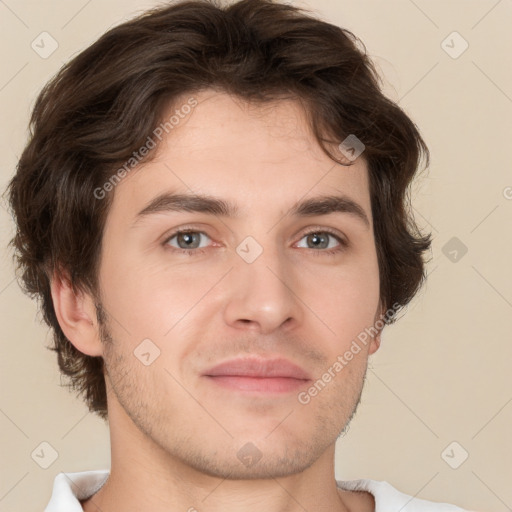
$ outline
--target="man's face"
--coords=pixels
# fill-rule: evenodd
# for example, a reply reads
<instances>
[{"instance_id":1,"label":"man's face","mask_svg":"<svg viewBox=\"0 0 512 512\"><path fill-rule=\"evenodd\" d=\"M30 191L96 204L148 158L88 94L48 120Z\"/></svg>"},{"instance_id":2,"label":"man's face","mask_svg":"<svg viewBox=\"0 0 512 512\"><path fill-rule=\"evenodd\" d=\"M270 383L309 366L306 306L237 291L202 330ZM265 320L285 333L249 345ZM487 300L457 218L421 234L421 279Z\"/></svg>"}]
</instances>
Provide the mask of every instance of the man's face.
<instances>
[{"instance_id":1,"label":"man's face","mask_svg":"<svg viewBox=\"0 0 512 512\"><path fill-rule=\"evenodd\" d=\"M101 302L107 315L108 341L104 347L110 427L114 434L155 443L158 452L208 474L233 478L267 478L296 473L312 465L335 441L356 408L363 385L368 355L378 348L377 341L370 341L340 370L333 372L332 366L351 346L352 341L375 321L379 312L379 279L366 164L360 157L351 167L335 164L317 147L298 106L292 101L252 108L223 94L208 91L195 96L199 104L169 132L155 160L132 171L116 188L104 233L100 274ZM234 216L198 211L165 210L162 200L152 212L136 215L161 193L209 196L233 205L239 211ZM343 197L358 204L369 220L367 225L360 215L347 211L295 213L290 210L298 203L327 196ZM238 358L260 360L283 358L303 369L302 379L294 378L279 364L270 377L264 364L249 367L239 364L220 375L212 367ZM330 367L333 377L314 393L307 392ZM190 233L175 236L177 229ZM260 376L246 377L253 370Z\"/></svg>"}]
</instances>

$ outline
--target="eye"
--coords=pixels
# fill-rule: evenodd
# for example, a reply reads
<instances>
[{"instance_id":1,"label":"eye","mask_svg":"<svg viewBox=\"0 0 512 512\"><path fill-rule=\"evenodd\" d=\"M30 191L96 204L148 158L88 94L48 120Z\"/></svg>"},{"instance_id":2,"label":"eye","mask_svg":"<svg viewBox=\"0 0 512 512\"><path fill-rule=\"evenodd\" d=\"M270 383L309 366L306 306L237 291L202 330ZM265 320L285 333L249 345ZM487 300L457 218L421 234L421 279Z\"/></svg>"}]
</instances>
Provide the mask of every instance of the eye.
<instances>
[{"instance_id":1,"label":"eye","mask_svg":"<svg viewBox=\"0 0 512 512\"><path fill-rule=\"evenodd\" d=\"M315 255L335 255L349 246L346 240L337 234L325 229L315 229L303 235L301 239L307 241L305 246L302 241L296 246L300 248L312 249ZM210 238L206 233L200 231L189 229L183 229L173 232L163 243L164 246L170 246L171 250L178 253L186 254L190 256L202 254L208 246L208 241L212 242Z\"/></svg>"},{"instance_id":2,"label":"eye","mask_svg":"<svg viewBox=\"0 0 512 512\"><path fill-rule=\"evenodd\" d=\"M322 251L317 251L324 254L335 254L345 249L348 245L346 241L338 235L328 230L320 230L318 229L304 234L301 240L306 240L306 246L302 245L298 245L298 247L310 249L325 249Z\"/></svg>"},{"instance_id":3,"label":"eye","mask_svg":"<svg viewBox=\"0 0 512 512\"><path fill-rule=\"evenodd\" d=\"M190 250L192 250L207 247L207 245L201 245L201 237L208 239L210 238L203 232L190 230L182 230L174 232L164 243L165 245L169 245L175 249L180 252L194 252ZM173 241L178 245L174 245Z\"/></svg>"}]
</instances>

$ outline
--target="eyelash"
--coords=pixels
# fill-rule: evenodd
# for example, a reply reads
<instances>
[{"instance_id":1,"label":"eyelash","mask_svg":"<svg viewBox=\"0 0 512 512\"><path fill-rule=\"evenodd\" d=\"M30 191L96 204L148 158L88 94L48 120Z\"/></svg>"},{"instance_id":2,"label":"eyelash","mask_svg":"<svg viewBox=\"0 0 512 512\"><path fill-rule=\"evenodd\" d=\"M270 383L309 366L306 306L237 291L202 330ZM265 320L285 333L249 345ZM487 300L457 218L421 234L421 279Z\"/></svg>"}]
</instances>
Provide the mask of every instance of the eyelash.
<instances>
[{"instance_id":1,"label":"eyelash","mask_svg":"<svg viewBox=\"0 0 512 512\"><path fill-rule=\"evenodd\" d=\"M309 250L312 251L315 256L320 256L325 255L333 257L346 249L349 244L336 233L331 230L326 228L320 229L313 229L307 232L303 233L301 239L312 234L328 234L336 239L339 244L336 248L319 250L310 248ZM198 233L208 236L205 232L187 228L183 228L173 232L170 236L166 238L162 245L169 247L172 252L184 254L191 256L196 256L206 253L206 248L186 249L181 249L169 246L168 244L170 240L179 235L185 233Z\"/></svg>"}]
</instances>

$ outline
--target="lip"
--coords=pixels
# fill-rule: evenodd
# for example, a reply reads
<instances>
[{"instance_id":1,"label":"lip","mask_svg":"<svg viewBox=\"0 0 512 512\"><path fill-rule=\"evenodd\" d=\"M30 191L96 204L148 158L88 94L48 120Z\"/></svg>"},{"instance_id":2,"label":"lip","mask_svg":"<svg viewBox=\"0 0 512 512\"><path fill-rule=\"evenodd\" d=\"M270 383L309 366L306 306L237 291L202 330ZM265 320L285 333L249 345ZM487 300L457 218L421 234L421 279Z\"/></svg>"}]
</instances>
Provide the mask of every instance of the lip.
<instances>
[{"instance_id":1,"label":"lip","mask_svg":"<svg viewBox=\"0 0 512 512\"><path fill-rule=\"evenodd\" d=\"M248 377L271 378L291 378L301 380L310 380L308 373L300 367L283 358L266 359L250 357L251 358L239 358L226 361L215 366L204 372L204 376L233 376Z\"/></svg>"},{"instance_id":2,"label":"lip","mask_svg":"<svg viewBox=\"0 0 512 512\"><path fill-rule=\"evenodd\" d=\"M267 359L250 357L229 360L214 366L204 372L203 376L219 385L233 390L272 393L291 392L312 379L305 370L284 358Z\"/></svg>"}]
</instances>

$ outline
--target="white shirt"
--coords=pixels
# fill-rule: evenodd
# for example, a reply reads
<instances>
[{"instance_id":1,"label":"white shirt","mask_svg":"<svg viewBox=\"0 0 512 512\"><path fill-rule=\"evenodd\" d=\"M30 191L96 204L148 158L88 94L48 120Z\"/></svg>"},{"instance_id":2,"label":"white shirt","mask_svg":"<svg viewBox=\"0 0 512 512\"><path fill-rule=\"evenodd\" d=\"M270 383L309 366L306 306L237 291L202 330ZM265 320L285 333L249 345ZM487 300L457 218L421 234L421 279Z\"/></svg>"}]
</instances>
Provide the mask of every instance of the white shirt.
<instances>
[{"instance_id":1,"label":"white shirt","mask_svg":"<svg viewBox=\"0 0 512 512\"><path fill-rule=\"evenodd\" d=\"M354 491L366 491L373 495L375 502L375 512L468 512L458 507L444 503L440 503L423 500L401 493L385 481L379 481L367 479L346 481L337 481L338 487L345 490ZM98 491L106 481L110 470L95 470L91 471L70 473L59 473L55 479L51 499L44 512L84 512L79 500L87 499Z\"/></svg>"}]
</instances>

